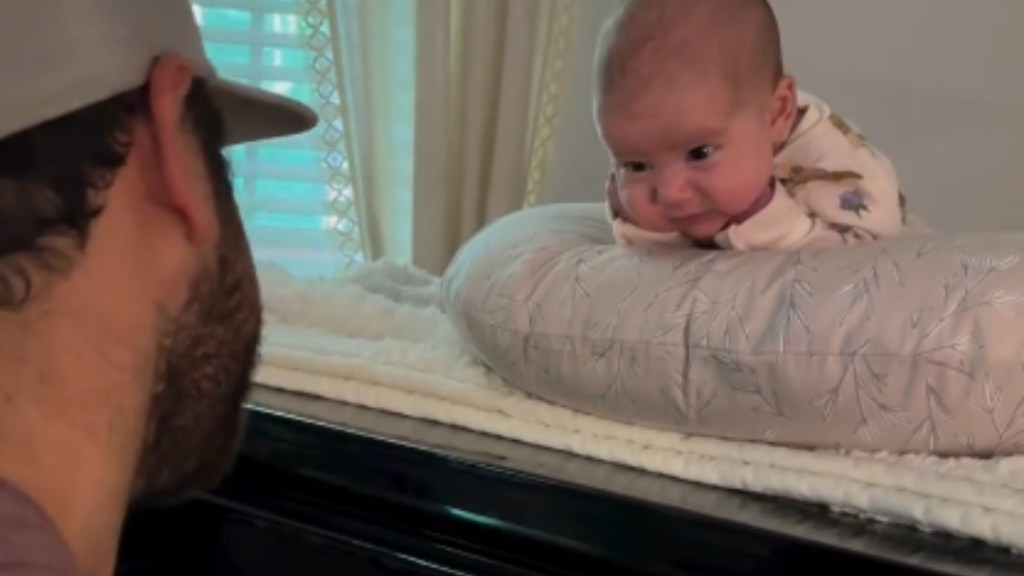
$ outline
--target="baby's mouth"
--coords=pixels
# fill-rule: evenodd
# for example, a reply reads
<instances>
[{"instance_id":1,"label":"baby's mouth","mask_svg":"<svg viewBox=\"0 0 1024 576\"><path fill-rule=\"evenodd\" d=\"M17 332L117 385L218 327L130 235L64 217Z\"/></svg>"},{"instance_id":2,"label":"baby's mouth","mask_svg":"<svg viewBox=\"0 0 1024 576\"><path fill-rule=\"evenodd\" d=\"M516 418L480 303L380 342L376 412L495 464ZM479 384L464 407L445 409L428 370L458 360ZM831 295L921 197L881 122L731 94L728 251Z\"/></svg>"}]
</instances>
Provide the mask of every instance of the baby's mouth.
<instances>
[{"instance_id":1,"label":"baby's mouth","mask_svg":"<svg viewBox=\"0 0 1024 576\"><path fill-rule=\"evenodd\" d=\"M711 219L713 215L707 212L698 212L687 215L674 217L671 219L674 224L685 227L690 226L699 225Z\"/></svg>"},{"instance_id":2,"label":"baby's mouth","mask_svg":"<svg viewBox=\"0 0 1024 576\"><path fill-rule=\"evenodd\" d=\"M678 231L696 240L708 240L712 238L721 231L725 226L718 226L718 216L712 212L701 212L673 218L672 222Z\"/></svg>"}]
</instances>

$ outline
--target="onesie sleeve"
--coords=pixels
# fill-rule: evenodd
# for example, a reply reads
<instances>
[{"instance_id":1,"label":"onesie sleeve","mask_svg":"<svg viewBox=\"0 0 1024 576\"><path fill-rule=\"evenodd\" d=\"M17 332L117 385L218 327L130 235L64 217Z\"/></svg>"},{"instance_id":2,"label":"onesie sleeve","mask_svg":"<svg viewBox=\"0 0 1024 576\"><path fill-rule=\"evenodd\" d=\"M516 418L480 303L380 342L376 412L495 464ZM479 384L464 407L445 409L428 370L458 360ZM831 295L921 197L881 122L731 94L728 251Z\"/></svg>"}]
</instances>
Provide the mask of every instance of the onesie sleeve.
<instances>
[{"instance_id":1,"label":"onesie sleeve","mask_svg":"<svg viewBox=\"0 0 1024 576\"><path fill-rule=\"evenodd\" d=\"M816 168L795 167L784 171L776 181L773 199L765 208L741 224L730 226L717 237L723 247L744 250L849 245L895 236L903 230L905 221L903 199L895 173L888 159L870 145L848 149L839 157L826 159Z\"/></svg>"},{"instance_id":2,"label":"onesie sleeve","mask_svg":"<svg viewBox=\"0 0 1024 576\"><path fill-rule=\"evenodd\" d=\"M852 180L847 182L811 182L801 186L796 197L780 182L776 182L774 197L765 208L741 224L730 226L718 238L722 247L740 250L778 249L796 248L808 245L822 246L855 244L895 235L902 229L902 216L898 191L881 190L874 188L869 180Z\"/></svg>"}]
</instances>

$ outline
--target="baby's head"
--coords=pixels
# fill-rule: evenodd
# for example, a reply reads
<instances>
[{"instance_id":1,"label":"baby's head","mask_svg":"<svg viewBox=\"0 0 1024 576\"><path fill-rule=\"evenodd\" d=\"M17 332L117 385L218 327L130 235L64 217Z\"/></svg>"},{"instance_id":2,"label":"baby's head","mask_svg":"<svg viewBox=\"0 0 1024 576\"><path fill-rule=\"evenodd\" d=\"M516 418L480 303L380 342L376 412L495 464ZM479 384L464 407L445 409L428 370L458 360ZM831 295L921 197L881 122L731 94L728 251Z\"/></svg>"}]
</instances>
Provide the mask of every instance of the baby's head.
<instances>
[{"instance_id":1,"label":"baby's head","mask_svg":"<svg viewBox=\"0 0 1024 576\"><path fill-rule=\"evenodd\" d=\"M767 0L631 0L606 28L598 51L595 111L599 132L613 158L620 200L626 217L640 227L661 232L676 231L697 239L709 239L755 203L770 182L774 152L787 140L796 117L795 81L783 74L778 25Z\"/></svg>"}]
</instances>

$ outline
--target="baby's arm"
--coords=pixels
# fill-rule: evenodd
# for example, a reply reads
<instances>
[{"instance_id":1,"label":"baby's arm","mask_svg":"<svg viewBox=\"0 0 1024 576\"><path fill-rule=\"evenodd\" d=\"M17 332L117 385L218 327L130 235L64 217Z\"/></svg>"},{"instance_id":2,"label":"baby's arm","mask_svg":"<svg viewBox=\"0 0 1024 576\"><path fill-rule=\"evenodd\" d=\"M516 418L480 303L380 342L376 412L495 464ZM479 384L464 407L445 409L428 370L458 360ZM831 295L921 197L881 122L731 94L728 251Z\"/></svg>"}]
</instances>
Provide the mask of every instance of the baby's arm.
<instances>
[{"instance_id":1,"label":"baby's arm","mask_svg":"<svg viewBox=\"0 0 1024 576\"><path fill-rule=\"evenodd\" d=\"M742 223L728 227L720 236L723 244L734 249L747 250L854 244L897 235L903 228L904 219L899 185L889 164L882 156L856 163L856 171L834 171L810 169L801 173L795 178L776 182L772 199L762 210ZM873 153L865 148L863 154Z\"/></svg>"}]
</instances>

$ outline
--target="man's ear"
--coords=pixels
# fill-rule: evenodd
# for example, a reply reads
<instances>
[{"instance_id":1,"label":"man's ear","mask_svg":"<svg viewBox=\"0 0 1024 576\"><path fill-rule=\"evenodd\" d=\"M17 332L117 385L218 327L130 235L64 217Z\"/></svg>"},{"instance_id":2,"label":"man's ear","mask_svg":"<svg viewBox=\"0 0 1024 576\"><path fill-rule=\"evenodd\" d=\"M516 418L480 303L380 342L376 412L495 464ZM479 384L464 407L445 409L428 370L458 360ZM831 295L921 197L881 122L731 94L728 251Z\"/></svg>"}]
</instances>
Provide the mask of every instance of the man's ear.
<instances>
[{"instance_id":1,"label":"man's ear","mask_svg":"<svg viewBox=\"0 0 1024 576\"><path fill-rule=\"evenodd\" d=\"M772 138L774 144L779 145L785 142L791 136L798 109L795 81L793 77L788 75L782 77L777 84L773 93L769 113Z\"/></svg>"},{"instance_id":2,"label":"man's ear","mask_svg":"<svg viewBox=\"0 0 1024 576\"><path fill-rule=\"evenodd\" d=\"M202 161L195 139L186 128L186 100L192 86L194 75L192 65L182 58L171 55L163 55L156 60L150 72L147 97L152 120L153 140L163 195L157 200L180 217L190 239L199 242L208 242L216 233L216 224L211 207L211 200L202 194L203 188L196 183L206 181L205 166L195 164Z\"/></svg>"}]
</instances>

